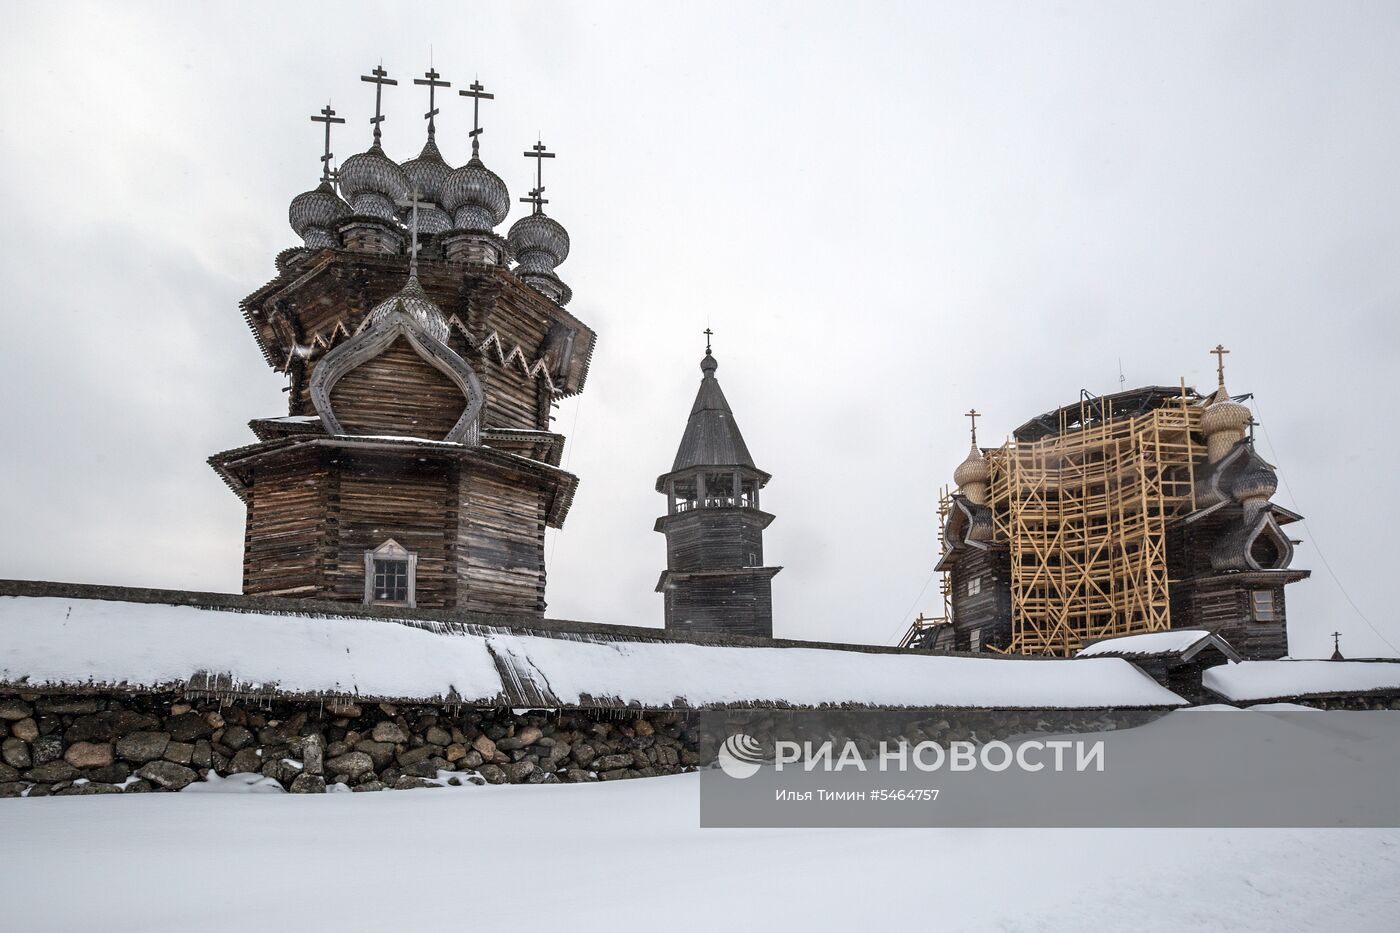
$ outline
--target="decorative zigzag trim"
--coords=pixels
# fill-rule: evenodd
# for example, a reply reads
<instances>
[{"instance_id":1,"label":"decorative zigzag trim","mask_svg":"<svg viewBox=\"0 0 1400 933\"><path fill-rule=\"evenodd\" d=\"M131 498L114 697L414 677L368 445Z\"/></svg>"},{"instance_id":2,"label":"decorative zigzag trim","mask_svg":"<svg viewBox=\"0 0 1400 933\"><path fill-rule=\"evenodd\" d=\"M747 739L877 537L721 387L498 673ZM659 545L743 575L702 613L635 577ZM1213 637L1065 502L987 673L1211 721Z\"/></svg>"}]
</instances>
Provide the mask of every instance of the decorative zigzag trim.
<instances>
[{"instance_id":1,"label":"decorative zigzag trim","mask_svg":"<svg viewBox=\"0 0 1400 933\"><path fill-rule=\"evenodd\" d=\"M454 329L461 334L473 351L487 358L494 358L504 369L517 367L526 378L543 378L551 395L561 394L561 390L553 382L546 359L542 357L530 362L519 343L507 352L498 333L494 331L478 341L456 315L452 314L446 319L450 330ZM295 359L309 360L319 350L323 352L328 350L341 338L347 338L357 335L368 326L369 319L368 315L352 333L341 319L326 333L316 332L306 344L297 344L288 355L284 368L288 368Z\"/></svg>"}]
</instances>

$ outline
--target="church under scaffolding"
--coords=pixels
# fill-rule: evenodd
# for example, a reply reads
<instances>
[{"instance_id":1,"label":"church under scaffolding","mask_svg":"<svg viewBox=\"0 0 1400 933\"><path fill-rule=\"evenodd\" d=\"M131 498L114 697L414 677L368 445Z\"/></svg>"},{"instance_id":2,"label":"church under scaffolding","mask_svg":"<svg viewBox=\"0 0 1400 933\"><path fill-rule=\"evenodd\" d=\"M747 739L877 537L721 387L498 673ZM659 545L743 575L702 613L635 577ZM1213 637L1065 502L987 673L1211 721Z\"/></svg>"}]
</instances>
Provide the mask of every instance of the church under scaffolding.
<instances>
[{"instance_id":1,"label":"church under scaffolding","mask_svg":"<svg viewBox=\"0 0 1400 933\"><path fill-rule=\"evenodd\" d=\"M1084 392L1078 401L1025 422L1000 448L982 450L977 445L974 411L972 450L953 475L957 488L940 501L944 616L918 620L905 637L905 645L956 650L1069 656L1086 643L1105 638L1175 628L1204 628L1220 634L1247 658L1277 658L1287 653L1284 586L1310 574L1290 567L1295 545L1282 527L1302 517L1270 501L1277 487L1276 473L1254 450L1249 409L1225 390L1222 363L1217 390L1205 397L1186 387L1147 387L1100 397Z\"/></svg>"}]
</instances>

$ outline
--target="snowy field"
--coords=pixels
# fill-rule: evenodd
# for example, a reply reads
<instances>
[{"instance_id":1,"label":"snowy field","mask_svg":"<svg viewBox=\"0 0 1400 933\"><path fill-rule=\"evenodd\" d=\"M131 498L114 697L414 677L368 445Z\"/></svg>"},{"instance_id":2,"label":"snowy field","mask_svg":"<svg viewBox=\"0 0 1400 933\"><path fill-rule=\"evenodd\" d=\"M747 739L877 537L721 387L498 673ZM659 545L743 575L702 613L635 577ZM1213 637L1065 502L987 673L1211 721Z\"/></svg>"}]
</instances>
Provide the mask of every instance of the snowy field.
<instances>
[{"instance_id":1,"label":"snowy field","mask_svg":"<svg viewBox=\"0 0 1400 933\"><path fill-rule=\"evenodd\" d=\"M0 929L20 931L244 931L261 928L316 933L504 929L794 930L1101 930L1394 931L1400 914L1400 830L699 830L697 774L609 784L471 787L372 794L199 794L74 797L0 801Z\"/></svg>"}]
</instances>

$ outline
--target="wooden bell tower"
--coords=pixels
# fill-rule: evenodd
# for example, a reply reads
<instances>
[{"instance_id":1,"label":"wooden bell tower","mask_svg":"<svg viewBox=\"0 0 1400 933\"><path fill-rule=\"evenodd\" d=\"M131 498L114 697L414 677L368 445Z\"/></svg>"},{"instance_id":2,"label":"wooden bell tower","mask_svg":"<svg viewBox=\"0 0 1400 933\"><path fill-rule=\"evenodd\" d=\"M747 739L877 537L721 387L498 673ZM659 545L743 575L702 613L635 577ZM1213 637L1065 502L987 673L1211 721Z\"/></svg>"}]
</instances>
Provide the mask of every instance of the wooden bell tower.
<instances>
[{"instance_id":1,"label":"wooden bell tower","mask_svg":"<svg viewBox=\"0 0 1400 933\"><path fill-rule=\"evenodd\" d=\"M668 512L655 523L655 530L666 534L667 566L655 588L664 595L665 627L670 632L772 637L771 579L783 568L764 566L763 531L775 517L760 509L760 491L771 477L756 467L714 373L718 366L708 342L701 366L703 378L671 471L658 478L656 489L667 497Z\"/></svg>"}]
</instances>

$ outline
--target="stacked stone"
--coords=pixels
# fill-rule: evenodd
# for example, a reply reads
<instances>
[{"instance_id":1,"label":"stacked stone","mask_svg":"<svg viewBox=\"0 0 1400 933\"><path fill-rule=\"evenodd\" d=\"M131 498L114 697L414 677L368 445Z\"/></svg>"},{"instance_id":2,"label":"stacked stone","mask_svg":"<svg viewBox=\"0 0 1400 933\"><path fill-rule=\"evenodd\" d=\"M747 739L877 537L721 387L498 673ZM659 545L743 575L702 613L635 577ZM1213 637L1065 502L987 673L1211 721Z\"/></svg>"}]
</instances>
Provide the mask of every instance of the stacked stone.
<instances>
[{"instance_id":1,"label":"stacked stone","mask_svg":"<svg viewBox=\"0 0 1400 933\"><path fill-rule=\"evenodd\" d=\"M515 713L509 710L450 710L435 706L273 704L253 705L170 701L154 696L96 697L0 697L0 797L115 793L181 789L210 775L258 773L295 793L323 793L333 783L359 791L469 783L550 783L595 781L678 773L713 760L713 746L700 753L697 733L666 713L611 719L580 713Z\"/></svg>"}]
</instances>

